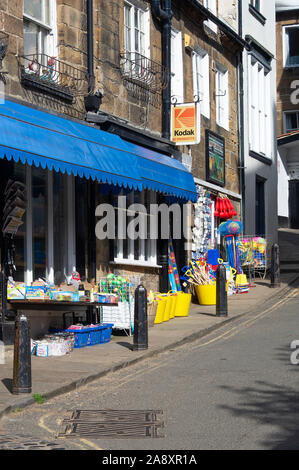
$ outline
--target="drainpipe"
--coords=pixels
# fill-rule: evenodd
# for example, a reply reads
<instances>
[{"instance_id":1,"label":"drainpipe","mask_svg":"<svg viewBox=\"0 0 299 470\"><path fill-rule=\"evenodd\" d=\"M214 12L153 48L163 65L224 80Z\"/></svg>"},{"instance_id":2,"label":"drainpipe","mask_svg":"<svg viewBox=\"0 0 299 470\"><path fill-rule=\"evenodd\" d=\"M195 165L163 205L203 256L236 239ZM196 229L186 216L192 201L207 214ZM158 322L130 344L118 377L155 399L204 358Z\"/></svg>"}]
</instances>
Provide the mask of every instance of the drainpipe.
<instances>
[{"instance_id":1,"label":"drainpipe","mask_svg":"<svg viewBox=\"0 0 299 470\"><path fill-rule=\"evenodd\" d=\"M240 51L240 54L238 56L238 75L239 97L239 139L240 143L239 148L240 175L240 185L242 200L241 204L242 212L243 231L246 233L245 225L246 221L245 212L245 147L244 124L244 78L243 55L243 51ZM243 29L242 25L243 17L242 0L238 0L238 7L239 11L238 20L238 35L242 38L243 33Z\"/></svg>"},{"instance_id":2,"label":"drainpipe","mask_svg":"<svg viewBox=\"0 0 299 470\"><path fill-rule=\"evenodd\" d=\"M85 97L85 107L87 112L97 112L100 104L100 100L98 96L94 94L95 79L94 70L94 48L93 7L93 0L87 0L87 51L88 73L89 82L88 91L89 95ZM88 205L90 212L93 216L88 217L88 235L87 239L88 263L88 280L90 281L96 278L96 246L95 223L95 216L94 218L96 203L96 184L93 180L88 183Z\"/></svg>"},{"instance_id":3,"label":"drainpipe","mask_svg":"<svg viewBox=\"0 0 299 470\"><path fill-rule=\"evenodd\" d=\"M164 0L164 8L162 9L160 5L160 0L151 0L151 4L153 16L161 23L162 29L162 65L166 68L167 78L167 87L163 90L162 99L163 103L162 108L162 136L170 141L170 121L171 99L171 76L170 72L171 66L171 21L172 17L171 6L171 0ZM161 239L161 221L159 221L159 232L160 236L158 240L158 264L161 265L159 287L160 292L168 292L169 288L168 269L168 240ZM165 202L161 200L160 202Z\"/></svg>"},{"instance_id":4,"label":"drainpipe","mask_svg":"<svg viewBox=\"0 0 299 470\"><path fill-rule=\"evenodd\" d=\"M94 85L95 78L94 73L94 55L93 22L93 0L88 0L87 3L87 53L88 65L89 87L89 92L92 92Z\"/></svg>"},{"instance_id":5,"label":"drainpipe","mask_svg":"<svg viewBox=\"0 0 299 470\"><path fill-rule=\"evenodd\" d=\"M85 108L87 113L89 112L98 113L101 104L103 96L99 90L94 93L95 84L94 63L94 43L93 20L93 0L87 0L87 51L88 73L88 77L89 81L88 88L88 95L84 97Z\"/></svg>"},{"instance_id":6,"label":"drainpipe","mask_svg":"<svg viewBox=\"0 0 299 470\"><path fill-rule=\"evenodd\" d=\"M166 68L167 78L167 85L163 92L162 98L163 102L162 117L162 134L164 138L170 140L170 119L171 97L171 25L172 14L171 9L171 0L164 0L164 9L161 9L160 4L160 0L151 0L152 11L155 18L161 22L162 26L162 65Z\"/></svg>"}]
</instances>

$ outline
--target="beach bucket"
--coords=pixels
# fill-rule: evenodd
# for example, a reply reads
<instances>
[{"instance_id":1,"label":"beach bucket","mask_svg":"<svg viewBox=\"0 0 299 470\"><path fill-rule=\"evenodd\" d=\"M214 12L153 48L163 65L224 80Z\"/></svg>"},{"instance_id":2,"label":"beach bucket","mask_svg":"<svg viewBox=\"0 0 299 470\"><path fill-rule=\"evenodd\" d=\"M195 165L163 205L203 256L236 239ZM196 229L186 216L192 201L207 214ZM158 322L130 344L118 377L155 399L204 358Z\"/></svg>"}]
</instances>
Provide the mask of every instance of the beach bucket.
<instances>
[{"instance_id":1,"label":"beach bucket","mask_svg":"<svg viewBox=\"0 0 299 470\"><path fill-rule=\"evenodd\" d=\"M161 295L157 295L156 298L155 298L158 304L157 307L156 315L154 323L156 324L160 324L161 323L164 321L164 312L166 307L167 299L166 297L162 297Z\"/></svg>"},{"instance_id":2,"label":"beach bucket","mask_svg":"<svg viewBox=\"0 0 299 470\"><path fill-rule=\"evenodd\" d=\"M236 280L235 282L236 286L242 285L246 285L248 284L247 277L245 274L237 274L236 276Z\"/></svg>"},{"instance_id":3,"label":"beach bucket","mask_svg":"<svg viewBox=\"0 0 299 470\"><path fill-rule=\"evenodd\" d=\"M172 319L175 317L175 313L176 309L177 299L178 293L176 292L170 291L168 294L169 298L170 306L169 316L171 320Z\"/></svg>"},{"instance_id":4,"label":"beach bucket","mask_svg":"<svg viewBox=\"0 0 299 470\"><path fill-rule=\"evenodd\" d=\"M199 285L195 286L195 289L200 306L201 305L216 305L216 282L215 284L209 285ZM229 281L227 281L226 286L226 287L228 291Z\"/></svg>"},{"instance_id":5,"label":"beach bucket","mask_svg":"<svg viewBox=\"0 0 299 470\"><path fill-rule=\"evenodd\" d=\"M170 317L170 313L172 306L172 300L169 294L162 294L166 302L164 313L164 322L165 322L169 321Z\"/></svg>"},{"instance_id":6,"label":"beach bucket","mask_svg":"<svg viewBox=\"0 0 299 470\"><path fill-rule=\"evenodd\" d=\"M195 286L195 290L197 295L198 301L200 305L216 305L216 284L211 284L213 285L199 285Z\"/></svg>"},{"instance_id":7,"label":"beach bucket","mask_svg":"<svg viewBox=\"0 0 299 470\"><path fill-rule=\"evenodd\" d=\"M175 312L175 317L184 317L188 316L190 307L191 299L191 294L187 293L180 292L177 294Z\"/></svg>"}]
</instances>

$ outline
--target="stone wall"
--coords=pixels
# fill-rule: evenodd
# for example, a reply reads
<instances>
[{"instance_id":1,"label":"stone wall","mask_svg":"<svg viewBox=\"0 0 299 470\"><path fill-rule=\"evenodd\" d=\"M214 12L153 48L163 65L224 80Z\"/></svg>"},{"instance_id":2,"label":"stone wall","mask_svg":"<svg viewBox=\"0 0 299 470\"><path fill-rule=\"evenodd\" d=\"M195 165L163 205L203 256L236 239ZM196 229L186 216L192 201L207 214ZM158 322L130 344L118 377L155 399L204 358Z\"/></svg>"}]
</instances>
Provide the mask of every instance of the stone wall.
<instances>
[{"instance_id":1,"label":"stone wall","mask_svg":"<svg viewBox=\"0 0 299 470\"><path fill-rule=\"evenodd\" d=\"M209 55L210 71L210 120L201 114L201 142L197 145L190 146L193 160L192 174L196 177L205 180L206 178L205 136L206 128L225 138L226 158L226 188L236 193L240 193L239 182L239 150L238 115L238 82L237 65L235 45L233 43L229 45L224 43L218 28L218 34L214 34L206 25L201 23L199 16L194 10L188 9L180 10L180 2L174 2L173 7L175 14L173 20L173 26L182 32L182 38L184 41L184 34L191 36L194 41L195 46L206 51ZM229 84L229 131L217 125L216 118L215 77L215 72L216 62L222 65L228 70ZM192 55L183 46L183 63L185 82L185 102L193 101L193 92ZM188 146L181 146L180 150L185 153L189 152Z\"/></svg>"},{"instance_id":2,"label":"stone wall","mask_svg":"<svg viewBox=\"0 0 299 470\"><path fill-rule=\"evenodd\" d=\"M219 30L216 36L203 24L194 8L182 8L181 2L173 1L173 27L182 31L182 39L187 32L194 40L195 44L208 52L210 59L210 94L211 116L209 120L201 116L201 143L191 147L194 176L205 179L205 130L210 129L226 139L226 188L239 193L238 154L238 114L236 53L230 47L222 43ZM138 86L133 87L122 78L120 67L120 53L123 49L123 11L124 1L94 0L94 48L96 83L95 87L103 93L102 110L116 115L139 127L148 129L161 136L161 96L142 91ZM18 62L23 60L17 57L23 55L23 38L22 1L0 0L0 28L10 34L8 53L3 64L8 72L6 90L7 95L37 105L84 119L83 97L78 97L73 106L69 106L58 99L23 88L20 84ZM86 0L57 0L57 22L58 58L87 73L87 29ZM215 90L215 64L216 60L227 68L229 73L230 127L229 132L216 125ZM150 14L150 38L151 58L161 64L161 35L160 26ZM186 101L193 101L192 68L192 58L190 53L183 49L183 57ZM189 148L181 147L182 152L189 153ZM149 8L148 1L145 5Z\"/></svg>"},{"instance_id":3,"label":"stone wall","mask_svg":"<svg viewBox=\"0 0 299 470\"><path fill-rule=\"evenodd\" d=\"M6 96L14 98L28 103L33 105L37 105L47 110L52 110L60 113L64 113L73 117L84 119L84 105L82 96L76 97L73 104L69 105L58 98L26 88L22 87L20 83L20 67L24 62L22 57L24 53L23 26L23 4L22 0L1 0L0 5L0 29L9 34L9 43L8 52L3 62L3 67L8 72L5 90ZM84 75L87 71L86 19L86 0L57 0L57 58L83 71Z\"/></svg>"},{"instance_id":4,"label":"stone wall","mask_svg":"<svg viewBox=\"0 0 299 470\"><path fill-rule=\"evenodd\" d=\"M97 73L97 86L104 94L102 110L116 115L139 127L150 129L161 134L161 96L149 92L140 87L125 81L122 77L120 66L120 54L124 48L124 37L123 22L124 0L117 1L95 0L95 50ZM158 27L151 19L150 26L150 58L161 63L161 35ZM145 7L150 8L148 2L141 2Z\"/></svg>"}]
</instances>

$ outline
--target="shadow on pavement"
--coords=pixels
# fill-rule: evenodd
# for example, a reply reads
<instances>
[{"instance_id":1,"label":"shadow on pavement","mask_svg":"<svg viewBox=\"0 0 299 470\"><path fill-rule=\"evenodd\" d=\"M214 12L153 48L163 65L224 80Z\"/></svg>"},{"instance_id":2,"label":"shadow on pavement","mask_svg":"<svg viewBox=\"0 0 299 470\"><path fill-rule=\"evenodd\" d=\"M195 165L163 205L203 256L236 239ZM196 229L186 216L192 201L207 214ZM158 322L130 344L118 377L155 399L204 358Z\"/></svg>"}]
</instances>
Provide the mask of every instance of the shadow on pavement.
<instances>
[{"instance_id":1,"label":"shadow on pavement","mask_svg":"<svg viewBox=\"0 0 299 470\"><path fill-rule=\"evenodd\" d=\"M117 342L117 345L124 347L132 351L133 351L133 345L129 343L123 342Z\"/></svg>"},{"instance_id":2,"label":"shadow on pavement","mask_svg":"<svg viewBox=\"0 0 299 470\"><path fill-rule=\"evenodd\" d=\"M11 378L6 378L1 380L3 384L7 389L10 393L12 393L12 389L13 381Z\"/></svg>"},{"instance_id":3,"label":"shadow on pavement","mask_svg":"<svg viewBox=\"0 0 299 470\"><path fill-rule=\"evenodd\" d=\"M285 386L273 384L261 381L256 381L255 386L240 388L228 386L221 387L225 390L234 393L240 397L239 403L234 406L221 405L221 409L228 411L234 416L238 418L245 417L256 421L257 425L273 426L273 432L268 435L267 439L259 443L267 449L276 450L299 450L299 397L298 390L292 389Z\"/></svg>"}]
</instances>

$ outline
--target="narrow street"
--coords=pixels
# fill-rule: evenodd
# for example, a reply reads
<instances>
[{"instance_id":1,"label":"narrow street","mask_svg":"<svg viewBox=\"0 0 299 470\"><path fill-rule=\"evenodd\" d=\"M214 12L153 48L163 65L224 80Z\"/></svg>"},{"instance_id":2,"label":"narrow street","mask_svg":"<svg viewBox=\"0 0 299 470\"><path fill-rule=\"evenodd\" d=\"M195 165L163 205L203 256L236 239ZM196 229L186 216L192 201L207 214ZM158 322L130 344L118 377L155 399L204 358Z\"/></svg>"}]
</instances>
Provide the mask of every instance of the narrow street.
<instances>
[{"instance_id":1,"label":"narrow street","mask_svg":"<svg viewBox=\"0 0 299 470\"><path fill-rule=\"evenodd\" d=\"M17 410L3 419L0 424L0 435L7 435L0 442L1 448L15 449L32 445L51 448L115 450L130 449L154 450L163 449L190 450L217 449L237 450L252 449L299 449L299 424L298 377L299 365L292 365L290 359L292 351L290 347L291 342L299 338L298 315L298 288L292 294L261 313L252 312L232 325L228 324L198 341L157 356L152 359L110 375L68 394L23 411ZM78 438L55 439L60 427L60 423L68 410L85 410L144 410L149 409L163 410L165 438L158 439L128 440Z\"/></svg>"}]
</instances>

